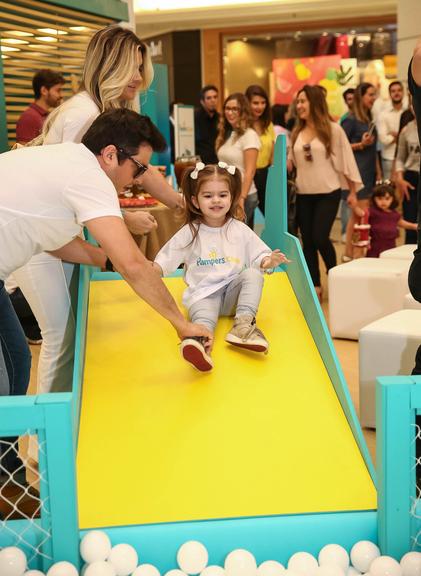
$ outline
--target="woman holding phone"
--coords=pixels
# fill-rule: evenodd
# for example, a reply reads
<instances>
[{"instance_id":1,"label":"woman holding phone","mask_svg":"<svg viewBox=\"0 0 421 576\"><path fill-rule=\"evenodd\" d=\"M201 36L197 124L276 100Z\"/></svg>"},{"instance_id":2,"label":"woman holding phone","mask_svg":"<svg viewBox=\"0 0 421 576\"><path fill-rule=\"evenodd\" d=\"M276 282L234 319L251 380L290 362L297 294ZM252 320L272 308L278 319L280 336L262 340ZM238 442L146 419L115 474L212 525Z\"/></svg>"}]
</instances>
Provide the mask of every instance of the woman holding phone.
<instances>
[{"instance_id":1,"label":"woman holding phone","mask_svg":"<svg viewBox=\"0 0 421 576\"><path fill-rule=\"evenodd\" d=\"M342 126L352 147L364 187L357 194L349 193L347 201L350 206L358 206L364 210L368 208L371 194L377 180L381 180L382 176L379 159L376 151L377 133L372 117L371 111L376 98L376 90L372 84L365 82L358 85L355 91L352 112L342 121ZM352 213L347 225L345 253L343 257L344 262L352 259L352 236L356 217Z\"/></svg>"}]
</instances>

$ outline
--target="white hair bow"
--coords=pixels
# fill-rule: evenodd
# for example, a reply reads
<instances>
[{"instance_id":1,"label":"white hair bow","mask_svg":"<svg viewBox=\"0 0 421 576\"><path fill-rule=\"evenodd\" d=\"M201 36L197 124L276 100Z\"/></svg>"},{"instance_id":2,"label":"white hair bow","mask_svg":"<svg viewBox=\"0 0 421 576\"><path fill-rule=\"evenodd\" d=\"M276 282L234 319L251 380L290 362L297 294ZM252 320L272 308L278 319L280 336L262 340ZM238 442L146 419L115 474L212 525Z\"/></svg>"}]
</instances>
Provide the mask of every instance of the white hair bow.
<instances>
[{"instance_id":1,"label":"white hair bow","mask_svg":"<svg viewBox=\"0 0 421 576\"><path fill-rule=\"evenodd\" d=\"M198 177L198 173L205 168L205 164L202 162L198 162L197 164L196 162L195 169L190 173L190 177L194 180L196 180Z\"/></svg>"},{"instance_id":2,"label":"white hair bow","mask_svg":"<svg viewBox=\"0 0 421 576\"><path fill-rule=\"evenodd\" d=\"M229 165L225 162L222 161L218 162L218 166L223 169L225 169L232 175L236 174L235 173L236 167L233 165Z\"/></svg>"}]
</instances>

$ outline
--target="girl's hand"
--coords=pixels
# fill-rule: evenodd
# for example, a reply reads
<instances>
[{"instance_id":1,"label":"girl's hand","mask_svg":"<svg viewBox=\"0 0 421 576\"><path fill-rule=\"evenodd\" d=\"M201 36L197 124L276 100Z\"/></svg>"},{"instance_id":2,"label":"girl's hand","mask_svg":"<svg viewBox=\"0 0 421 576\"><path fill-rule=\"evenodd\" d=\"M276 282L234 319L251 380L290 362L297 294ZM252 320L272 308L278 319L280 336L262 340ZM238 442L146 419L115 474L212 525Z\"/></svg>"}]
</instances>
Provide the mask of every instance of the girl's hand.
<instances>
[{"instance_id":1,"label":"girl's hand","mask_svg":"<svg viewBox=\"0 0 421 576\"><path fill-rule=\"evenodd\" d=\"M365 148L374 144L375 140L374 136L369 134L370 133L366 132L362 135L361 143Z\"/></svg>"},{"instance_id":2,"label":"girl's hand","mask_svg":"<svg viewBox=\"0 0 421 576\"><path fill-rule=\"evenodd\" d=\"M356 192L349 192L346 202L348 203L346 204L352 208L354 208L357 204L357 196Z\"/></svg>"},{"instance_id":3,"label":"girl's hand","mask_svg":"<svg viewBox=\"0 0 421 576\"><path fill-rule=\"evenodd\" d=\"M275 268L283 263L289 263L291 262L279 249L275 249L271 255L264 258L261 263L261 269L266 270L271 268Z\"/></svg>"}]
</instances>

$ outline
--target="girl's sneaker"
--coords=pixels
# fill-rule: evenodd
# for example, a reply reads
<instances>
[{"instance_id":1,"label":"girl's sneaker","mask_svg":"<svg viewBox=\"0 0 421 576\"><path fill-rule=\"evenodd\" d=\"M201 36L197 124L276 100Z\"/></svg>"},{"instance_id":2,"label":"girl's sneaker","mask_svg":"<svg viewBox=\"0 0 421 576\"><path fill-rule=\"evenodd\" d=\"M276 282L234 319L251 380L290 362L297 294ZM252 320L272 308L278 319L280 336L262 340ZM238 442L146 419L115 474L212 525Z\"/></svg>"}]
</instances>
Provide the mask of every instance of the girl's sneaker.
<instances>
[{"instance_id":1,"label":"girl's sneaker","mask_svg":"<svg viewBox=\"0 0 421 576\"><path fill-rule=\"evenodd\" d=\"M257 328L255 318L250 315L244 315L234 319L234 324L230 331L226 336L225 339L228 343L257 352L267 353L269 345L262 332Z\"/></svg>"},{"instance_id":2,"label":"girl's sneaker","mask_svg":"<svg viewBox=\"0 0 421 576\"><path fill-rule=\"evenodd\" d=\"M212 370L213 366L212 360L206 352L204 344L207 340L203 337L190 337L184 339L181 343L181 351L183 358L199 371L204 372Z\"/></svg>"}]
</instances>

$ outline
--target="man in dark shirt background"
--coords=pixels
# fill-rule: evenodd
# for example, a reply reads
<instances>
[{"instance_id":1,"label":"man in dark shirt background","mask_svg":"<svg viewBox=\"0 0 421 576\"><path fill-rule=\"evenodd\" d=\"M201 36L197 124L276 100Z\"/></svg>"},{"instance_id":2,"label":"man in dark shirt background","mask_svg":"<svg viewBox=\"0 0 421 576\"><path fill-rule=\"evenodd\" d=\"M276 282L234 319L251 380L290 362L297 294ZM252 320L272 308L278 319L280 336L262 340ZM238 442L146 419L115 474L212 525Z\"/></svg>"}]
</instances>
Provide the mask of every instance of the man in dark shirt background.
<instances>
[{"instance_id":1,"label":"man in dark shirt background","mask_svg":"<svg viewBox=\"0 0 421 576\"><path fill-rule=\"evenodd\" d=\"M46 117L52 108L56 108L62 102L62 95L61 91L65 81L63 76L49 69L42 69L34 75L32 82L35 100L22 114L17 122L16 131L16 141L20 144L25 144L38 136L41 132Z\"/></svg>"},{"instance_id":2,"label":"man in dark shirt background","mask_svg":"<svg viewBox=\"0 0 421 576\"><path fill-rule=\"evenodd\" d=\"M195 112L195 136L196 154L200 156L202 161L206 164L214 164L218 162L215 147L219 117L217 110L218 100L218 89L213 85L205 85L200 92L200 106Z\"/></svg>"}]
</instances>

